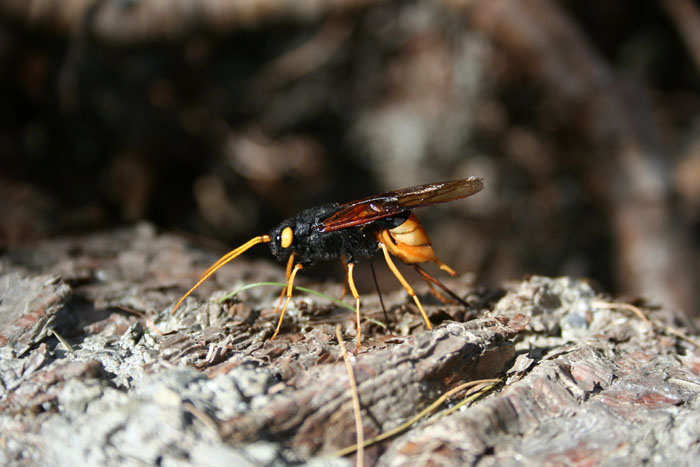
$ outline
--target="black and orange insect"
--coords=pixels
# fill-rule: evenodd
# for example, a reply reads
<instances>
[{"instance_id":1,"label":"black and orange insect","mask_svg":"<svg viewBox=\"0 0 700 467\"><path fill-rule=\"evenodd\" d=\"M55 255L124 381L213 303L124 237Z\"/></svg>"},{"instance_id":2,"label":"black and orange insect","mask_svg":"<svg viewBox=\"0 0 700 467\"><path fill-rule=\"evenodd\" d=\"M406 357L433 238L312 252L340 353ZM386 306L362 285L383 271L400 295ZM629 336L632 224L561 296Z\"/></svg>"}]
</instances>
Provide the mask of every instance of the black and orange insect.
<instances>
[{"instance_id":1,"label":"black and orange insect","mask_svg":"<svg viewBox=\"0 0 700 467\"><path fill-rule=\"evenodd\" d=\"M356 262L362 258L370 258L381 249L388 266L418 307L428 329L433 328L421 303L412 288L396 267L390 255L394 255L407 264L411 264L427 283L432 293L445 302L445 298L434 289L433 284L438 286L458 301L457 296L419 266L420 263L433 262L452 276L456 275L455 271L437 258L425 230L411 210L418 208L452 201L473 195L483 188L482 179L475 177L465 179L427 184L384 193L344 204L332 203L306 209L297 215L282 222L267 235L257 236L223 256L208 268L193 287L174 306L172 314L188 296L217 270L256 244L269 242L272 254L280 261L287 261L286 274L287 283L278 302L278 310L286 290L286 300L281 310L278 324L271 340L279 333L286 309L292 297L293 285L297 272L318 262L340 257L347 276L347 283L356 302L357 343L358 349L361 342L360 309L360 297L354 284L353 273Z\"/></svg>"}]
</instances>

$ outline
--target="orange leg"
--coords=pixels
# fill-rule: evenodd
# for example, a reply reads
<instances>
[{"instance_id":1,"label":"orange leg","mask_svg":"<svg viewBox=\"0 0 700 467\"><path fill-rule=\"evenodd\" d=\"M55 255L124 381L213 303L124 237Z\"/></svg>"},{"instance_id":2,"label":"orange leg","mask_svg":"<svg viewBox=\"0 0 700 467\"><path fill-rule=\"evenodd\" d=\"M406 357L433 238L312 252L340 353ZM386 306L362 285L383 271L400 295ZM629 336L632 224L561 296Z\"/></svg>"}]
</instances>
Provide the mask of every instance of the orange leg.
<instances>
[{"instance_id":1,"label":"orange leg","mask_svg":"<svg viewBox=\"0 0 700 467\"><path fill-rule=\"evenodd\" d=\"M443 284L424 270L417 264L413 264L414 269L418 272L428 285L432 293L440 300L444 303L449 303L449 301L431 285L434 284L441 288L445 292L450 296L453 300L458 302L465 306L469 306L467 303Z\"/></svg>"},{"instance_id":2,"label":"orange leg","mask_svg":"<svg viewBox=\"0 0 700 467\"><path fill-rule=\"evenodd\" d=\"M455 303L453 302L455 301L446 297L436 289L430 281L426 280L425 279L426 284L427 284L430 291L439 301L445 304Z\"/></svg>"},{"instance_id":3,"label":"orange leg","mask_svg":"<svg viewBox=\"0 0 700 467\"><path fill-rule=\"evenodd\" d=\"M286 266L286 279L288 283L292 269L295 254L292 252ZM282 303L283 298L287 289L286 285L282 290L279 297L276 305L275 312L276 313Z\"/></svg>"},{"instance_id":4,"label":"orange leg","mask_svg":"<svg viewBox=\"0 0 700 467\"><path fill-rule=\"evenodd\" d=\"M439 268L445 271L454 277L458 274L450 267L438 259L436 258L432 260L439 266Z\"/></svg>"},{"instance_id":5,"label":"orange leg","mask_svg":"<svg viewBox=\"0 0 700 467\"><path fill-rule=\"evenodd\" d=\"M357 352L361 345L361 333L360 310L360 297L355 286L353 277L354 263L348 263L347 266L347 282L349 286L351 292L356 301L356 314L357 336L357 342L355 351Z\"/></svg>"},{"instance_id":6,"label":"orange leg","mask_svg":"<svg viewBox=\"0 0 700 467\"><path fill-rule=\"evenodd\" d=\"M291 274L292 269L294 260L295 254L292 252L287 263L285 272L287 281L288 281Z\"/></svg>"},{"instance_id":7,"label":"orange leg","mask_svg":"<svg viewBox=\"0 0 700 467\"><path fill-rule=\"evenodd\" d=\"M384 254L385 259L389 267L394 274L407 292L411 296L418 307L425 322L428 329L432 329L432 326L428 317L421 303L410 285L401 274L393 262L390 256L385 244L380 242L379 245L382 250Z\"/></svg>"},{"instance_id":8,"label":"orange leg","mask_svg":"<svg viewBox=\"0 0 700 467\"><path fill-rule=\"evenodd\" d=\"M296 275L299 270L303 269L303 264L296 264L292 270L287 284L286 291L287 298L281 311L279 321L276 329L273 335L270 340L274 340L278 333L281 327L286 309L292 297L293 287L293 283Z\"/></svg>"}]
</instances>

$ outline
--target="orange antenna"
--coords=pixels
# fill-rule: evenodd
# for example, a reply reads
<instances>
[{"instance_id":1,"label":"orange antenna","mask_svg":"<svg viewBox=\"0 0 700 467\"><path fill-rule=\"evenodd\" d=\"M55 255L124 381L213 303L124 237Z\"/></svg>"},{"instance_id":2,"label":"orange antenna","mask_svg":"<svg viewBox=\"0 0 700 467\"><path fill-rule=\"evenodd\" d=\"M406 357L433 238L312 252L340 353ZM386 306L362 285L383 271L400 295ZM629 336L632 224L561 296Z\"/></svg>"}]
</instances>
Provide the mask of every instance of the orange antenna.
<instances>
[{"instance_id":1,"label":"orange antenna","mask_svg":"<svg viewBox=\"0 0 700 467\"><path fill-rule=\"evenodd\" d=\"M261 236L255 237L237 248L227 253L220 258L205 271L195 285L185 294L181 297L171 311L172 316L185 299L205 281L219 269L227 263L257 244L269 242L271 241L270 235L263 235Z\"/></svg>"}]
</instances>

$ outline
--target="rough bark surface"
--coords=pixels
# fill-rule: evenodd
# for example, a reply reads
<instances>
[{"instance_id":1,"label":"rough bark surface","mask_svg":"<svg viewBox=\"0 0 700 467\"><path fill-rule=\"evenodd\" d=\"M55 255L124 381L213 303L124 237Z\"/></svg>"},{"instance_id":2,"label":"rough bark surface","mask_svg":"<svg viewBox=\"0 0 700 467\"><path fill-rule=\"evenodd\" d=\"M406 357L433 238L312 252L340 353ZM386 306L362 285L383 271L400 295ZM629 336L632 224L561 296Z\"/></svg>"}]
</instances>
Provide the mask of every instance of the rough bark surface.
<instances>
[{"instance_id":1,"label":"rough bark surface","mask_svg":"<svg viewBox=\"0 0 700 467\"><path fill-rule=\"evenodd\" d=\"M263 280L280 280L284 272L266 262L237 258L171 317L171 306L215 256L145 225L129 230L41 243L31 250L6 252L0 261L0 461L4 465L278 465L300 462L322 465L350 465L354 458L333 455L356 440L348 377L335 336L335 325L341 323L349 348L355 342L352 314L320 298L299 294L293 301L279 339L270 341L277 317L273 312L279 291L263 287L246 290L234 299L219 304L220 291ZM363 347L351 358L361 403L365 440L402 424L457 384L478 379L500 377L503 383L477 401L447 415L434 414L399 435L364 450L369 465L422 465L647 464L691 465L700 453L700 351L692 338L687 338L674 315L662 309L646 310L647 322L595 292L588 283L568 278L533 277L499 291L474 291L457 279L449 285L478 306L476 311L429 300L425 288L417 288L436 327L429 332L403 292L386 296L393 334L365 321ZM380 320L382 315L376 297L363 296L363 312ZM338 296L338 284L316 284L311 287ZM136 310L144 316L121 310L117 305Z\"/></svg>"}]
</instances>

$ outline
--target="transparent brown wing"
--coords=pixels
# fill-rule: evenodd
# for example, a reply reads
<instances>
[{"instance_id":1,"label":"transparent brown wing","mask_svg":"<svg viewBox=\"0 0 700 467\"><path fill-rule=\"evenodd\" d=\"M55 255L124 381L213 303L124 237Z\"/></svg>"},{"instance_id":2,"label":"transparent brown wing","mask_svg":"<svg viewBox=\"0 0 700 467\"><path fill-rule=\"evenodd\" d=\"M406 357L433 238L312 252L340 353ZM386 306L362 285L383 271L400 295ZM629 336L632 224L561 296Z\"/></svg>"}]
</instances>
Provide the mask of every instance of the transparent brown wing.
<instances>
[{"instance_id":1,"label":"transparent brown wing","mask_svg":"<svg viewBox=\"0 0 700 467\"><path fill-rule=\"evenodd\" d=\"M323 221L322 231L326 232L367 223L413 209L452 201L470 196L483 189L483 181L477 177L471 177L466 179L440 182L417 186L384 193L340 205L336 212Z\"/></svg>"}]
</instances>

